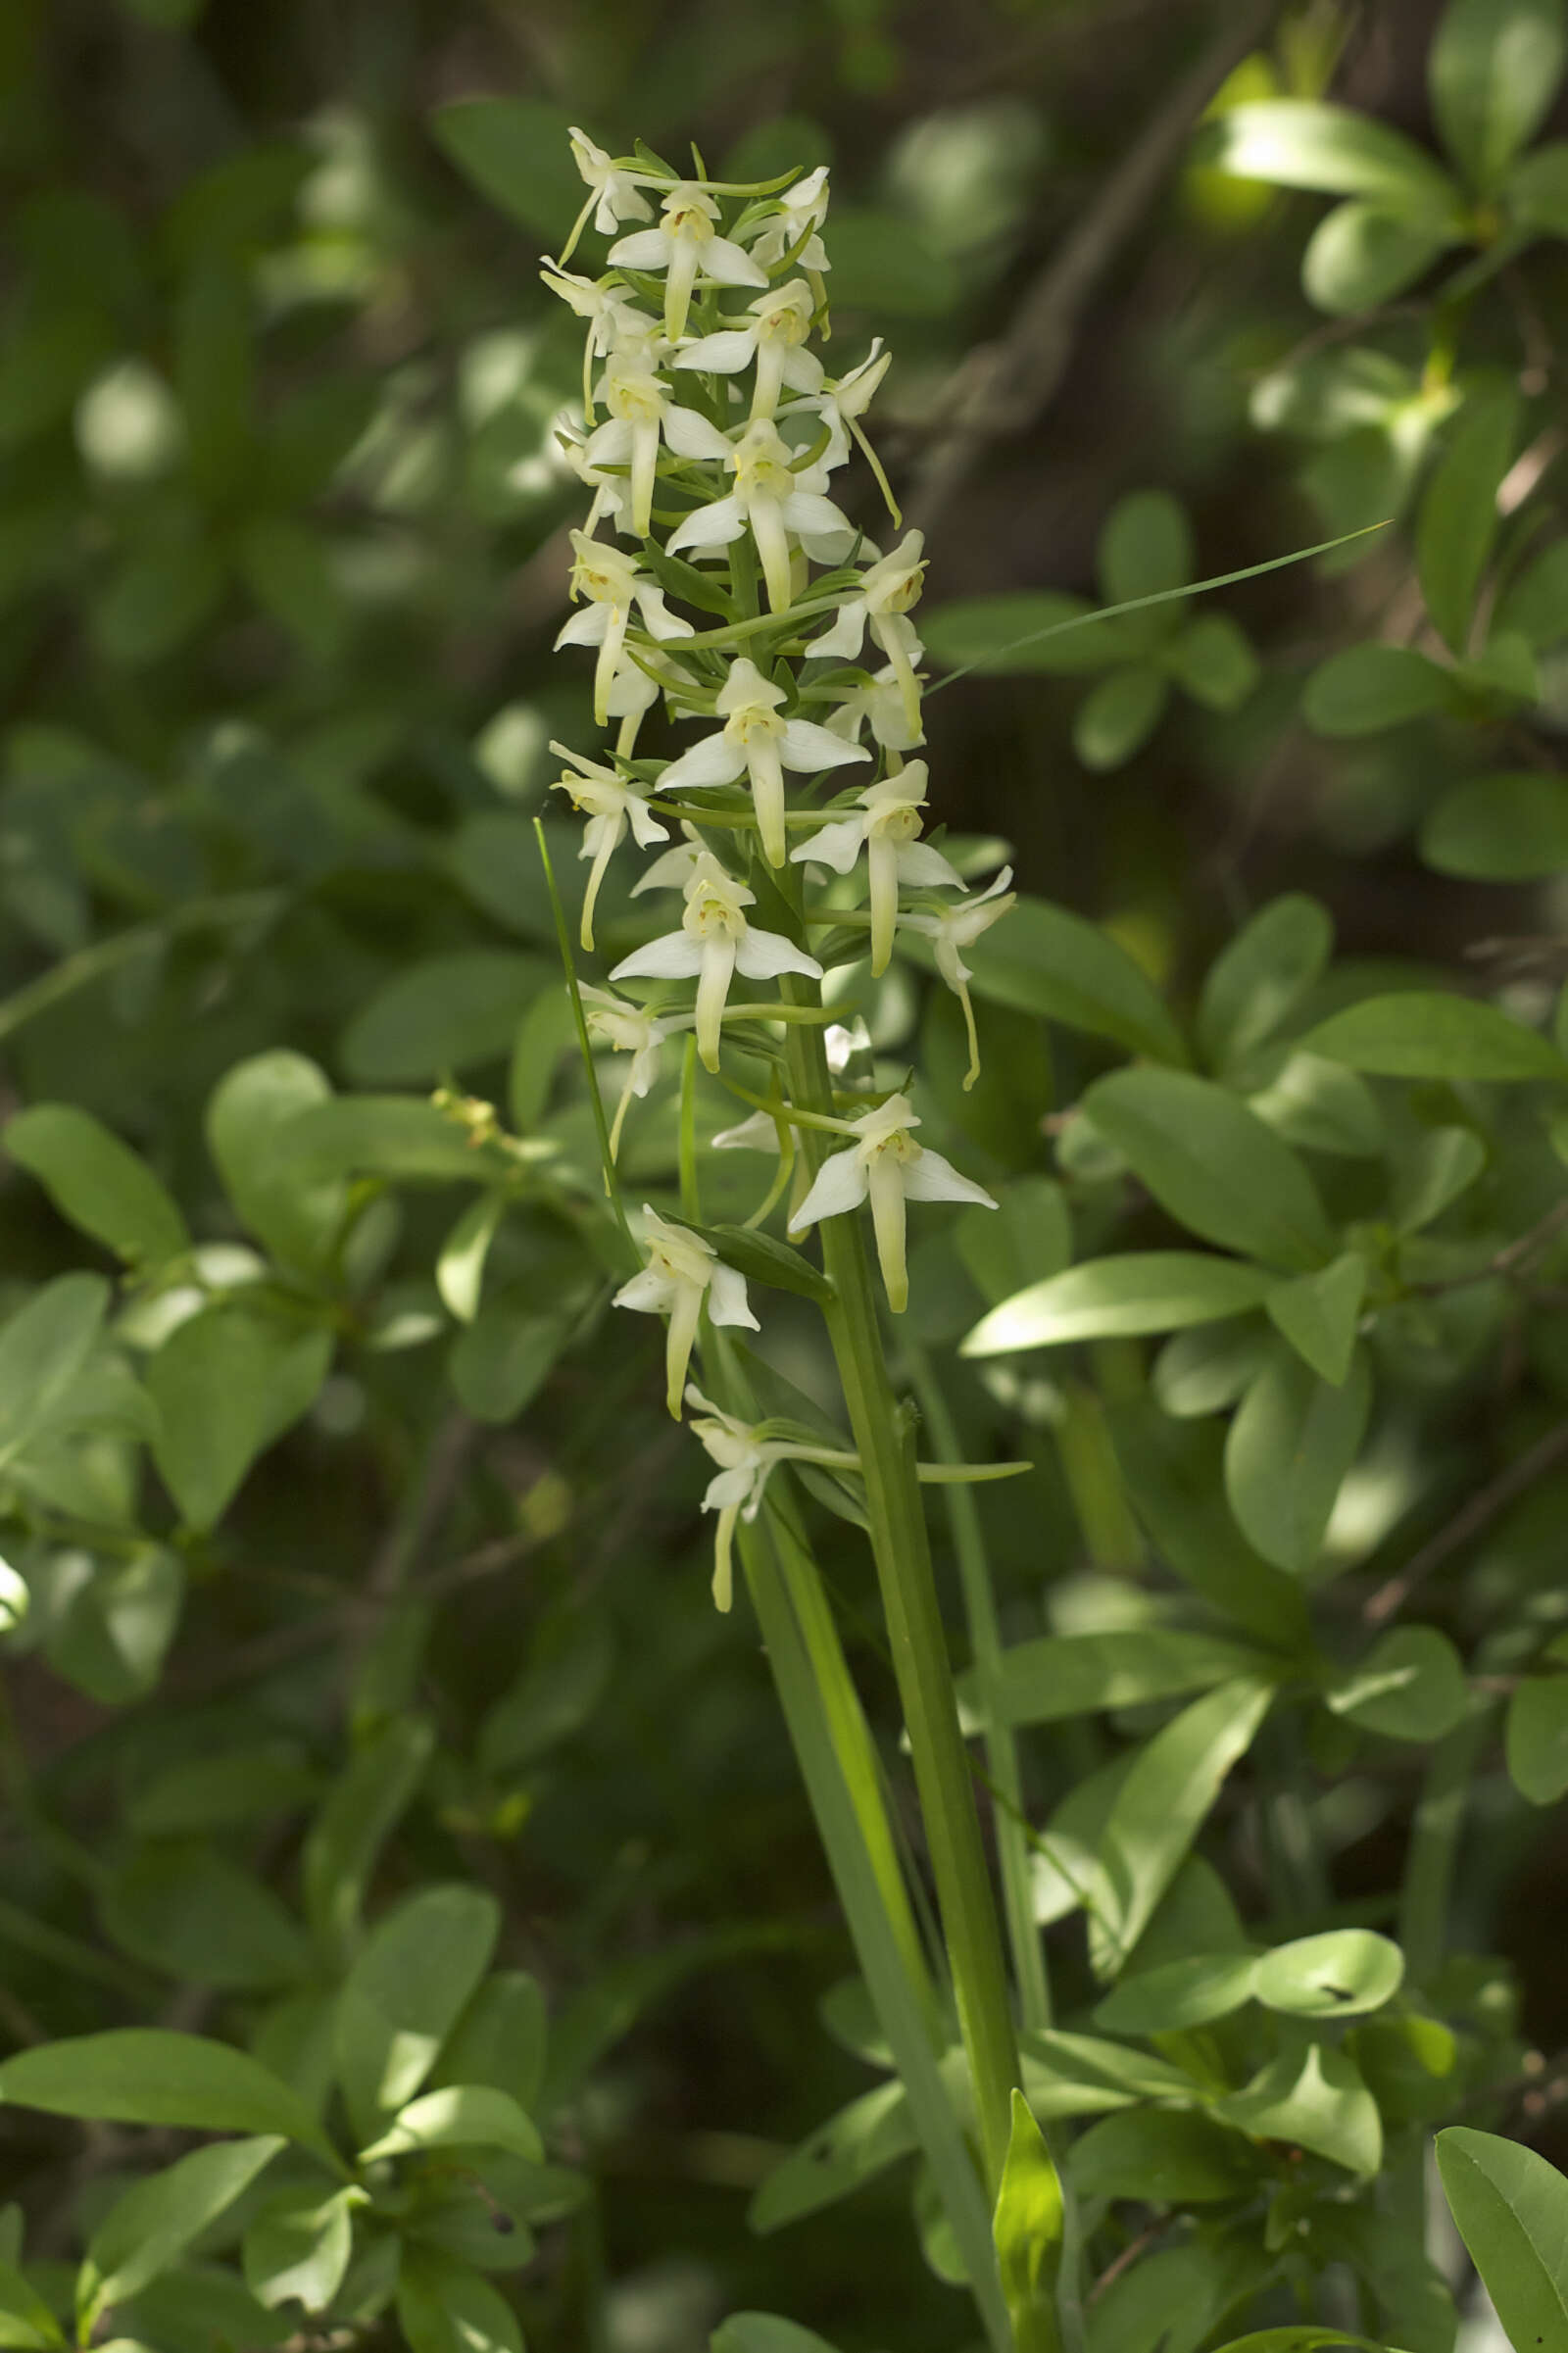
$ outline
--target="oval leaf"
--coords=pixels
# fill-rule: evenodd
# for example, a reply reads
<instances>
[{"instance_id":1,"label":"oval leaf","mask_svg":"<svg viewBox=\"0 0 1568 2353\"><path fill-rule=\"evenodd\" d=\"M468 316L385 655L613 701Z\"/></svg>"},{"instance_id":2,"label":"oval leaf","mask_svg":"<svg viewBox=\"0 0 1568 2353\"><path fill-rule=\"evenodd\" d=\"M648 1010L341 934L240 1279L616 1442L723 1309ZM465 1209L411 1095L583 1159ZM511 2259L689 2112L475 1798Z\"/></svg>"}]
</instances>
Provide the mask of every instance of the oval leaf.
<instances>
[{"instance_id":1,"label":"oval leaf","mask_svg":"<svg viewBox=\"0 0 1568 2353\"><path fill-rule=\"evenodd\" d=\"M188 1231L178 1205L146 1162L99 1120L74 1105L45 1103L16 1115L4 1130L4 1145L12 1157L38 1178L62 1215L132 1265L156 1266L180 1255L191 1246Z\"/></svg>"}]
</instances>

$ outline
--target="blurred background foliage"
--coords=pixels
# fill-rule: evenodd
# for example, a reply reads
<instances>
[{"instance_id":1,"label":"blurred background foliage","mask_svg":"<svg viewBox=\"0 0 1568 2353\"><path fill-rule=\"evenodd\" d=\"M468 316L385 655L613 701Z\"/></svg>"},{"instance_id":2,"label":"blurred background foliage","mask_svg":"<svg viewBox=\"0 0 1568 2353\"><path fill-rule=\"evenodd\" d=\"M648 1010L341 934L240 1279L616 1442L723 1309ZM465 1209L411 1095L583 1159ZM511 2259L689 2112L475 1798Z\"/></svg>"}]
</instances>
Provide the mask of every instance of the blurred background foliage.
<instances>
[{"instance_id":1,"label":"blurred background foliage","mask_svg":"<svg viewBox=\"0 0 1568 2353\"><path fill-rule=\"evenodd\" d=\"M835 350L894 342L877 446L930 538L929 645L954 660L995 631L944 604L1036 591L1038 613L1242 566L1396 512L1446 411L1418 320L1394 304L1353 368L1298 276L1320 200L1224 176L1186 158L1205 94L1169 115L1196 71L1228 101L1332 91L1425 139L1426 0L1326 0L1247 11L1187 0L800 0L789 8L697 0L13 0L0 25L6 254L0 332L0 896L4 1105L69 1101L132 1142L183 1206L214 1285L246 1280L245 1140L223 1159L207 1107L225 1071L271 1049L309 1056L346 1090L466 1089L593 1164L580 1092L560 1077L554 932L531 840L552 737L588 742L586 676L551 656L581 496L552 430L580 384L579 332L535 277L577 209L565 125L747 175L830 161ZM428 1276L466 1196L439 1155L404 1188L367 1184L352 1246L323 1292L338 1366L210 1536L180 1540L178 1595L122 1593L80 1615L81 1554L51 1552L11 1679L13 1832L0 1926L13 2040L146 2016L244 2033L299 1968L284 1906L302 1818L360 1741L417 1700L433 1731L423 1793L380 1863L383 1898L430 1879L476 1878L504 1899L509 1946L603 2063L568 2111L568 2140L600 2187L588 2219L545 2236L518 2293L536 2344L679 2353L732 2304L786 2308L853 2347L950 2343L954 2309L918 2264L903 2185L884 2181L780 2237L747 2238L741 2214L771 2160L865 2080L814 2016L847 1955L757 1645L711 1615L696 1504L706 1470L662 1417L642 1335L575 1332L585 1259L569 1185L503 1229L477 1320L455 1315ZM1103 923L1179 1005L1244 915L1287 888L1320 896L1350 957L1532 976L1562 887L1421 851L1431 812L1477 765L1463 715L1363 734L1302 720L1303 682L1409 597L1409 551L1393 534L1092 646L1087 634L931 702L933 805L956 832L1008 840L1024 885ZM1031 1502L993 1520L1010 1624L1102 1625L1143 1546L1105 1471L1096 1392L1070 1384L1037 1412ZM921 487L973 369L1137 145L1163 123L1168 155L1070 314L1054 396L980 447L957 491L921 514ZM1028 1012L989 1007L987 1080L963 1105L956 1008L938 991L920 1036L930 1085L983 1175L1030 1168L1045 1118L1102 1065L1080 1040L1061 1068ZM1515 1816L1468 1859L1461 1940L1513 1959L1530 2037L1561 2043L1562 1833ZM1485 314L1467 355L1556 396L1565 282L1555 260ZM1560 1578L1561 1473L1504 1521L1454 1608L1473 1632L1495 1597ZM1345 1786L1335 1884L1378 1918L1412 1799L1396 1769ZM50 2255L64 2249L85 2161L68 2131L7 2113L0 2152ZM5 1165L5 1304L82 1253L30 1176ZM826 1559L873 1716L886 1725L891 1691L854 1535ZM950 1242L934 1240L914 1283L921 1338L953 1339L981 1299ZM1044 1809L1101 1755L1085 1725L1063 1728L1031 1794ZM521 97L528 134L484 171L476 100ZM1568 671L1545 627L1535 727L1546 741L1568 720ZM631 1133L632 1176L668 1173L671 1116L655 1108ZM231 1751L256 1768L234 1814L189 1795ZM1444 1397L1481 1450L1506 1399ZM877 1038L910 1035L913 984L892 976ZM158 1876L172 1837L202 1845L167 1902ZM1229 1859L1242 1897L1267 1867L1242 1844ZM1549 1340L1536 1374L1560 1398L1568 1368ZM533 1346L541 1297L560 1310L554 1348ZM564 873L575 830L546 818Z\"/></svg>"}]
</instances>

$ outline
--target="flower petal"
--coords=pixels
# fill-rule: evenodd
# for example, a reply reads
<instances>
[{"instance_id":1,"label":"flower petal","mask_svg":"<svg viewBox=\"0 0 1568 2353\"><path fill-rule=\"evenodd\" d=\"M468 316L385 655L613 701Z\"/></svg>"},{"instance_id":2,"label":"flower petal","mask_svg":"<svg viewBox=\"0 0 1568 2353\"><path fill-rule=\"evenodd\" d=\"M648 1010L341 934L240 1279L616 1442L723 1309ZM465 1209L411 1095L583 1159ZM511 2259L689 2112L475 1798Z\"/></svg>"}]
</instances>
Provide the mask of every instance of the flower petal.
<instances>
[{"instance_id":1,"label":"flower petal","mask_svg":"<svg viewBox=\"0 0 1568 2353\"><path fill-rule=\"evenodd\" d=\"M692 939L682 930L655 939L620 961L610 974L611 981L632 977L662 978L687 978L695 976L701 968L702 955L701 943Z\"/></svg>"},{"instance_id":2,"label":"flower petal","mask_svg":"<svg viewBox=\"0 0 1568 2353\"><path fill-rule=\"evenodd\" d=\"M663 228L652 228L620 239L609 252L610 262L639 270L662 271L668 267L672 242Z\"/></svg>"},{"instance_id":3,"label":"flower petal","mask_svg":"<svg viewBox=\"0 0 1568 2353\"><path fill-rule=\"evenodd\" d=\"M737 1269L720 1262L714 1266L707 1291L707 1304L710 1321L716 1325L736 1326L758 1330L761 1328L750 1307L745 1279Z\"/></svg>"},{"instance_id":4,"label":"flower petal","mask_svg":"<svg viewBox=\"0 0 1568 2353\"><path fill-rule=\"evenodd\" d=\"M741 776L746 764L744 752L728 741L722 729L692 746L661 773L655 788L659 791L681 790L726 784Z\"/></svg>"},{"instance_id":5,"label":"flower petal","mask_svg":"<svg viewBox=\"0 0 1568 2353\"><path fill-rule=\"evenodd\" d=\"M787 722L779 747L783 763L792 770L809 773L827 767L849 763L871 757L864 749L850 743L824 726L801 718Z\"/></svg>"},{"instance_id":6,"label":"flower petal","mask_svg":"<svg viewBox=\"0 0 1568 2353\"><path fill-rule=\"evenodd\" d=\"M675 369L698 368L710 372L726 373L737 372L750 365L756 351L757 333L755 328L718 332L699 338L683 346L672 362Z\"/></svg>"},{"instance_id":7,"label":"flower petal","mask_svg":"<svg viewBox=\"0 0 1568 2353\"><path fill-rule=\"evenodd\" d=\"M839 508L826 498L797 489L781 503L783 517L788 529L805 534L854 533L854 527Z\"/></svg>"},{"instance_id":8,"label":"flower petal","mask_svg":"<svg viewBox=\"0 0 1568 2353\"><path fill-rule=\"evenodd\" d=\"M611 609L607 603L592 603L581 608L571 614L559 633L554 643L556 650L567 645L596 645L602 642L610 626Z\"/></svg>"},{"instance_id":9,"label":"flower petal","mask_svg":"<svg viewBox=\"0 0 1568 2353\"><path fill-rule=\"evenodd\" d=\"M858 815L824 825L807 841L791 853L791 862L824 863L843 875L851 872L857 863L866 837L866 819Z\"/></svg>"},{"instance_id":10,"label":"flower petal","mask_svg":"<svg viewBox=\"0 0 1568 2353\"><path fill-rule=\"evenodd\" d=\"M662 1311L667 1305L674 1286L668 1277L652 1267L645 1267L627 1281L613 1296L612 1304L640 1311Z\"/></svg>"},{"instance_id":11,"label":"flower petal","mask_svg":"<svg viewBox=\"0 0 1568 2353\"><path fill-rule=\"evenodd\" d=\"M831 629L810 643L808 650L811 658L829 655L852 660L859 655L863 642L867 610L863 597L854 596L841 603Z\"/></svg>"},{"instance_id":12,"label":"flower petal","mask_svg":"<svg viewBox=\"0 0 1568 2353\"><path fill-rule=\"evenodd\" d=\"M822 978L822 967L817 961L780 935L749 925L736 950L736 968L747 978L772 978L786 972L794 972L818 979Z\"/></svg>"},{"instance_id":13,"label":"flower petal","mask_svg":"<svg viewBox=\"0 0 1568 2353\"><path fill-rule=\"evenodd\" d=\"M939 850L923 841L898 845L897 856L898 875L900 883L911 887L962 887L962 878Z\"/></svg>"},{"instance_id":14,"label":"flower petal","mask_svg":"<svg viewBox=\"0 0 1568 2353\"><path fill-rule=\"evenodd\" d=\"M671 533L666 543L666 552L673 554L690 547L702 548L728 545L741 535L747 524L739 497L731 495L694 511Z\"/></svg>"},{"instance_id":15,"label":"flower petal","mask_svg":"<svg viewBox=\"0 0 1568 2353\"><path fill-rule=\"evenodd\" d=\"M695 410L672 404L665 413L663 420L663 436L670 450L680 457L696 460L723 460L730 455L731 445L719 429Z\"/></svg>"},{"instance_id":16,"label":"flower petal","mask_svg":"<svg viewBox=\"0 0 1568 2353\"><path fill-rule=\"evenodd\" d=\"M796 1234L821 1218L846 1213L867 1198L867 1173L858 1146L853 1146L825 1159L805 1200L789 1220L789 1231Z\"/></svg>"},{"instance_id":17,"label":"flower petal","mask_svg":"<svg viewBox=\"0 0 1568 2353\"><path fill-rule=\"evenodd\" d=\"M987 1190L959 1172L941 1154L929 1149L921 1149L902 1168L905 1198L921 1201L954 1201L994 1207L998 1205Z\"/></svg>"},{"instance_id":18,"label":"flower petal","mask_svg":"<svg viewBox=\"0 0 1568 2353\"><path fill-rule=\"evenodd\" d=\"M721 284L766 286L766 273L735 243L719 235L706 240L701 249L701 269L706 278Z\"/></svg>"}]
</instances>

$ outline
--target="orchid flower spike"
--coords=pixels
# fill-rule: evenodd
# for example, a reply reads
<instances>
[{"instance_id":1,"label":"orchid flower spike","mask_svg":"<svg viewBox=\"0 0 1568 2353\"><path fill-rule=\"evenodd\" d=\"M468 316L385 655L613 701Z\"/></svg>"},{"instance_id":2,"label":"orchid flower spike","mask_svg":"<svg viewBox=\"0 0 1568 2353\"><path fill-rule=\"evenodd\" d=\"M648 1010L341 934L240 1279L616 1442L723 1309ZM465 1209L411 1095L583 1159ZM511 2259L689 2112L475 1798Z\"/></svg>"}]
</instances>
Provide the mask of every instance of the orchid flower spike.
<instances>
[{"instance_id":1,"label":"orchid flower spike","mask_svg":"<svg viewBox=\"0 0 1568 2353\"><path fill-rule=\"evenodd\" d=\"M728 375L756 363L756 372L750 417L773 417L783 386L804 394L816 393L824 380L821 361L805 348L816 307L810 287L799 277L759 297L749 307L754 322L744 327L731 320L723 329L686 344L674 361L675 368Z\"/></svg>"},{"instance_id":2,"label":"orchid flower spike","mask_svg":"<svg viewBox=\"0 0 1568 2353\"><path fill-rule=\"evenodd\" d=\"M805 539L854 532L847 516L813 486L826 478L820 467L794 472L791 452L769 418L756 417L724 463L736 475L735 493L694 510L672 532L666 546L671 554L686 548L706 549L732 544L750 526L762 568L771 612L786 612L792 601L790 533Z\"/></svg>"},{"instance_id":3,"label":"orchid flower spike","mask_svg":"<svg viewBox=\"0 0 1568 2353\"><path fill-rule=\"evenodd\" d=\"M693 624L668 613L662 592L649 575L639 570L635 558L573 529L569 534L574 556L569 593L588 600L583 610L571 615L555 640L556 649L568 644L595 645L599 648L594 686L595 723L602 727L608 723L610 690L622 664L625 633L635 605L650 635L662 642L694 635Z\"/></svg>"},{"instance_id":4,"label":"orchid flower spike","mask_svg":"<svg viewBox=\"0 0 1568 2353\"><path fill-rule=\"evenodd\" d=\"M922 556L923 533L911 530L895 549L860 576L858 589L839 603L832 627L809 646L812 657L834 656L853 661L859 655L866 626L892 665L902 690L906 722L911 729L918 726L919 689L913 666L923 649L906 613L920 595L925 565Z\"/></svg>"},{"instance_id":5,"label":"orchid flower spike","mask_svg":"<svg viewBox=\"0 0 1568 2353\"><path fill-rule=\"evenodd\" d=\"M629 828L638 847L645 848L668 838L668 829L654 816L645 799L613 771L575 753L554 741L549 748L568 762L575 773L563 773L549 789L566 792L575 808L587 815L579 858L593 858L581 914L580 941L585 952L593 949L593 915L602 880L611 858Z\"/></svg>"},{"instance_id":6,"label":"orchid flower spike","mask_svg":"<svg viewBox=\"0 0 1568 2353\"><path fill-rule=\"evenodd\" d=\"M846 1124L858 1141L824 1160L806 1198L788 1221L791 1233L798 1234L820 1219L845 1213L869 1199L879 1262L890 1308L897 1314L906 1307L906 1201L955 1201L993 1207L997 1205L985 1189L957 1172L944 1156L915 1143L909 1132L920 1123L906 1096L896 1093L877 1108Z\"/></svg>"},{"instance_id":7,"label":"orchid flower spike","mask_svg":"<svg viewBox=\"0 0 1568 2353\"><path fill-rule=\"evenodd\" d=\"M963 1084L965 1092L972 1088L980 1072L980 1058L976 1025L967 983L973 976L960 953L1013 907L1017 894L1009 889L1012 868L1004 867L985 892L966 896L955 906L908 912L899 918L904 926L931 940L938 973L958 998L964 1014L970 1058Z\"/></svg>"},{"instance_id":8,"label":"orchid flower spike","mask_svg":"<svg viewBox=\"0 0 1568 2353\"><path fill-rule=\"evenodd\" d=\"M744 1276L720 1260L711 1245L701 1235L663 1220L645 1203L641 1215L641 1243L645 1255L644 1267L615 1293L612 1303L637 1311L667 1313L666 1353L666 1403L671 1416L679 1421L687 1372L701 1314L705 1305L713 1324L760 1329L751 1310Z\"/></svg>"},{"instance_id":9,"label":"orchid flower spike","mask_svg":"<svg viewBox=\"0 0 1568 2353\"><path fill-rule=\"evenodd\" d=\"M787 695L761 674L749 658L734 659L715 707L725 725L682 754L657 780L660 792L728 784L747 774L753 793L764 856L771 866L782 866L786 856L784 769L809 774L869 757L866 751L811 721L778 715Z\"/></svg>"},{"instance_id":10,"label":"orchid flower spike","mask_svg":"<svg viewBox=\"0 0 1568 2353\"><path fill-rule=\"evenodd\" d=\"M822 966L781 935L750 926L743 909L755 902L755 895L725 872L710 852L698 854L685 888L686 907L680 930L654 940L618 963L609 976L612 981L631 978L697 978L696 1033L700 1057L710 1073L718 1070L721 1024L731 979L736 971L750 978L772 978L788 971L821 979Z\"/></svg>"},{"instance_id":11,"label":"orchid flower spike","mask_svg":"<svg viewBox=\"0 0 1568 2353\"><path fill-rule=\"evenodd\" d=\"M863 844L866 852L871 928L871 967L874 977L884 972L892 956L900 886L962 887L962 878L939 851L918 839L926 798L927 764L915 760L859 794L860 813L827 823L791 854L793 862L825 863L841 873L852 871Z\"/></svg>"},{"instance_id":12,"label":"orchid flower spike","mask_svg":"<svg viewBox=\"0 0 1568 2353\"><path fill-rule=\"evenodd\" d=\"M663 199L661 224L619 240L610 251L610 262L634 270L665 272L665 333L674 344L684 333L692 293L700 277L714 284L764 286L766 273L736 244L717 233L713 225L720 213L715 199L696 182L684 181L671 185Z\"/></svg>"},{"instance_id":13,"label":"orchid flower spike","mask_svg":"<svg viewBox=\"0 0 1568 2353\"><path fill-rule=\"evenodd\" d=\"M646 1098L658 1076L661 1049L665 1039L685 1026L690 1016L658 1017L608 991L583 983L578 990L585 1009L585 1023L591 1038L609 1045L613 1051L629 1053L632 1058L610 1131L610 1156L612 1163L616 1159L624 1121L631 1100Z\"/></svg>"}]
</instances>

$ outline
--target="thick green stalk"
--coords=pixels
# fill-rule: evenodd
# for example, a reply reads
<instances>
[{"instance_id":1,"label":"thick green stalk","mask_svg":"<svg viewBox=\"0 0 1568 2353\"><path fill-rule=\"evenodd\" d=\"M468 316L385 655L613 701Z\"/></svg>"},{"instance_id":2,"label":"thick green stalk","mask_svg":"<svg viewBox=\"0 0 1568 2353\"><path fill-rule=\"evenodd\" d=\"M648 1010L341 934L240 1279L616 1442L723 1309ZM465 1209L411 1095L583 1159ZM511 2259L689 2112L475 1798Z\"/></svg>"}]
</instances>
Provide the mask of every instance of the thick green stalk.
<instances>
[{"instance_id":1,"label":"thick green stalk","mask_svg":"<svg viewBox=\"0 0 1568 2353\"><path fill-rule=\"evenodd\" d=\"M971 2074L987 2184L994 2199L1001 2180L1010 2133L1010 2095L1020 2073L995 1904L986 1865L913 1462L912 1436L894 1397L884 1356L869 1267L858 1218L842 1214L822 1221L823 1266L836 1295L824 1312L865 1482L873 1552L899 1690L908 1737L962 2036ZM821 1037L813 1027L791 1025L786 1046L794 1101L804 1109L831 1115L834 1099ZM816 1003L815 984L786 975L782 985L790 1003ZM806 1127L801 1146L813 1172L825 1155L822 1132Z\"/></svg>"}]
</instances>

